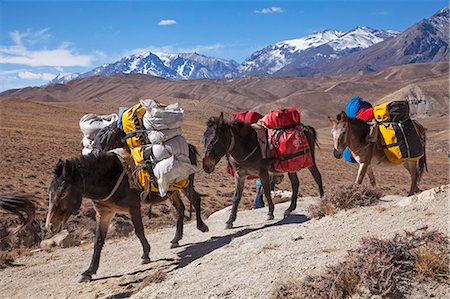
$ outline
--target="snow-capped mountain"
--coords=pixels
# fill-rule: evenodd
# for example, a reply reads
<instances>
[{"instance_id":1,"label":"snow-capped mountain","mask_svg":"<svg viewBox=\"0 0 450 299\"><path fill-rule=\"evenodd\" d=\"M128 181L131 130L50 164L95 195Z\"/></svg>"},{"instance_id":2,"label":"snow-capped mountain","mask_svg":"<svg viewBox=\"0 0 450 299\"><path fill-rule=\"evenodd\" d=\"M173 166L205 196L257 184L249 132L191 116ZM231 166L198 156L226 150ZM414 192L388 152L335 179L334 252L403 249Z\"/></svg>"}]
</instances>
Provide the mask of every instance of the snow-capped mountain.
<instances>
[{"instance_id":1,"label":"snow-capped mountain","mask_svg":"<svg viewBox=\"0 0 450 299\"><path fill-rule=\"evenodd\" d=\"M235 76L238 64L234 61L209 57L201 55L197 53L182 53L178 54L154 53L148 51L137 54L129 55L114 63L109 64L105 64L88 72L81 75L80 77L86 77L96 75L106 76L119 73L132 74L145 74L175 80L183 80L209 78L225 78Z\"/></svg>"},{"instance_id":2,"label":"snow-capped mountain","mask_svg":"<svg viewBox=\"0 0 450 299\"><path fill-rule=\"evenodd\" d=\"M59 73L55 78L51 80L48 84L63 84L78 77L79 77L80 74L78 73Z\"/></svg>"},{"instance_id":3,"label":"snow-capped mountain","mask_svg":"<svg viewBox=\"0 0 450 299\"><path fill-rule=\"evenodd\" d=\"M322 65L315 71L324 74L339 74L356 72L361 70L368 71L375 71L386 67L405 64L432 62L449 60L449 29L450 25L449 12L449 7L442 9L429 18L423 20L415 24L394 38L385 41L368 48L341 58L330 65ZM290 74L295 74L295 71Z\"/></svg>"},{"instance_id":4,"label":"snow-capped mountain","mask_svg":"<svg viewBox=\"0 0 450 299\"><path fill-rule=\"evenodd\" d=\"M348 54L371 46L387 39L397 36L400 33L390 30L379 30L366 27L357 27L349 31L329 30L321 31L302 38L287 40L270 45L252 54L248 59L244 61L240 67L241 74L266 75L272 75L293 63L297 67L314 67L316 63L324 63L339 58Z\"/></svg>"}]
</instances>

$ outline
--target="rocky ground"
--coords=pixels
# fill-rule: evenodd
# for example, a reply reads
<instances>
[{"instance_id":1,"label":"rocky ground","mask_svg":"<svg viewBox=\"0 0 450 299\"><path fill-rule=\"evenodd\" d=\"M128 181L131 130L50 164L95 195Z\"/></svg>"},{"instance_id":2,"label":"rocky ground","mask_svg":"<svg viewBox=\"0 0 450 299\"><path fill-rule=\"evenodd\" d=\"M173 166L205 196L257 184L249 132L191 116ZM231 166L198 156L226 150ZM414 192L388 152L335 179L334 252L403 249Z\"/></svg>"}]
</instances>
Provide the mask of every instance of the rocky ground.
<instances>
[{"instance_id":1,"label":"rocky ground","mask_svg":"<svg viewBox=\"0 0 450 299\"><path fill-rule=\"evenodd\" d=\"M394 195L385 196L380 203L374 206L342 211L332 216L311 220L305 215L308 205L317 201L315 197L299 198L297 211L285 219L282 214L288 203L277 204L274 221L266 221L266 209L240 211L234 229L226 230L224 224L229 212L229 207L214 213L206 220L211 232L201 234L192 223L186 226L184 236L179 248L169 250L169 243L175 228L165 228L147 235L152 247L151 264L139 265L141 246L135 237L124 240L108 240L104 248L100 267L94 281L81 284L77 283L80 274L88 265L92 251L92 243L71 248L34 252L15 261L14 266L1 270L0 283L3 298L121 298L129 296L136 298L267 298L278 285L291 279L300 279L306 275L317 274L327 266L335 264L345 257L347 250L357 248L362 237L375 236L381 238L390 238L395 234L427 227L447 234L448 208L448 185L410 197ZM434 297L444 299L448 290L445 286L432 285L425 288L417 287L411 297L417 298Z\"/></svg>"}]
</instances>

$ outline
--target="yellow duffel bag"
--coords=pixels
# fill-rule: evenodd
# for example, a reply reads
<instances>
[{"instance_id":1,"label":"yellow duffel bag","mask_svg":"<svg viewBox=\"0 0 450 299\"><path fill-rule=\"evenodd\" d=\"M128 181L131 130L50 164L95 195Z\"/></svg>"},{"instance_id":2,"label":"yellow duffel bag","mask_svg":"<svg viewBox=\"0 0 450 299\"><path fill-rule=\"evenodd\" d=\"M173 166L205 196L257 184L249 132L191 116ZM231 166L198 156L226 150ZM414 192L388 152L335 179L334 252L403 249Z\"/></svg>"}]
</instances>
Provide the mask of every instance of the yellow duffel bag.
<instances>
[{"instance_id":1,"label":"yellow duffel bag","mask_svg":"<svg viewBox=\"0 0 450 299\"><path fill-rule=\"evenodd\" d=\"M409 116L409 104L405 101L391 101L374 107L374 117L378 124L381 142L386 156L390 162L396 163L400 163L406 160L411 160L415 161L420 159L424 153L423 145L421 144L419 136L413 122Z\"/></svg>"}]
</instances>

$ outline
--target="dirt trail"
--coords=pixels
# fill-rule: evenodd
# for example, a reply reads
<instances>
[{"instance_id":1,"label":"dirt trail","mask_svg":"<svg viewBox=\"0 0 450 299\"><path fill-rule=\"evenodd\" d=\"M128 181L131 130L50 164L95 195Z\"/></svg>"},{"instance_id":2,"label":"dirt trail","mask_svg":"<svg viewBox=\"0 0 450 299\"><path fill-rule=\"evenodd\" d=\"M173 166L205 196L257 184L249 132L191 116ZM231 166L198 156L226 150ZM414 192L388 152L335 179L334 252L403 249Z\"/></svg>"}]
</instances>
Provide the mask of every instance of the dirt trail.
<instances>
[{"instance_id":1,"label":"dirt trail","mask_svg":"<svg viewBox=\"0 0 450 299\"><path fill-rule=\"evenodd\" d=\"M320 271L324 266L334 264L344 257L347 250L357 247L361 238L367 236L390 237L405 230L413 230L426 226L447 233L448 206L448 186L429 190L415 197L386 196L380 205L346 211L317 220L310 220L304 215L308 205L315 202L316 198L308 197L299 199L296 214L284 219L281 215L288 203L276 204L275 221L265 221L267 209L240 211L233 230L224 230L224 224L229 212L229 208L214 213L207 221L211 232L201 234L192 223L186 226L184 237L179 248L169 250L169 242L174 233L174 228L163 229L147 236L152 246L151 263L147 265L139 265L141 246L136 238L117 241L106 241L99 270L93 282L81 284L77 283L80 273L87 268L91 256L92 244L66 249L57 249L52 252L41 251L17 260L15 266L0 271L1 298L118 298L132 295L136 298L266 298L277 284L293 278L298 278ZM441 294L434 294L439 298Z\"/></svg>"}]
</instances>

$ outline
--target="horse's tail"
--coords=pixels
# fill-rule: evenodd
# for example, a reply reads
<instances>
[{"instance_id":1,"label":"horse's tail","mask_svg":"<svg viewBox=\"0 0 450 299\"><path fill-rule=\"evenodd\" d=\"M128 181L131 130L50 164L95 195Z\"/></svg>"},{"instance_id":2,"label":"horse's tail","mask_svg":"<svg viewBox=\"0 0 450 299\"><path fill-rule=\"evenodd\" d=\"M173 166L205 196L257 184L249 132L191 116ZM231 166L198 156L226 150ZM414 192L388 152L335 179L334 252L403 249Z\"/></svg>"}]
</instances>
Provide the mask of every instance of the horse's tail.
<instances>
[{"instance_id":1,"label":"horse's tail","mask_svg":"<svg viewBox=\"0 0 450 299\"><path fill-rule=\"evenodd\" d=\"M428 172L427 164L426 151L426 128L414 119L414 124L418 131L420 137L420 141L423 147L424 152L423 156L419 159L418 164L418 182L419 182L425 170L426 171Z\"/></svg>"},{"instance_id":2,"label":"horse's tail","mask_svg":"<svg viewBox=\"0 0 450 299\"><path fill-rule=\"evenodd\" d=\"M0 194L0 208L15 215L19 217L20 221L22 222L20 226L13 230L9 231L7 235L2 238L5 238L9 237L18 233L22 230L29 226L35 217L36 208L35 203L31 200L25 195L13 194Z\"/></svg>"},{"instance_id":3,"label":"horse's tail","mask_svg":"<svg viewBox=\"0 0 450 299\"><path fill-rule=\"evenodd\" d=\"M189 211L189 217L187 217L187 220L190 220L192 217L193 208L193 204L192 200L200 200L200 194L195 191L194 186L194 182L195 174L191 174L189 177L189 185L187 189L188 197L190 199L189 204L190 202ZM192 165L198 166L198 162L197 158L198 156L198 152L197 148L193 145L192 144L188 144L189 150L189 158Z\"/></svg>"},{"instance_id":4,"label":"horse's tail","mask_svg":"<svg viewBox=\"0 0 450 299\"><path fill-rule=\"evenodd\" d=\"M198 162L197 158L198 156L198 152L197 148L193 145L192 144L188 144L189 150L189 158L192 165L198 166Z\"/></svg>"},{"instance_id":5,"label":"horse's tail","mask_svg":"<svg viewBox=\"0 0 450 299\"><path fill-rule=\"evenodd\" d=\"M318 141L317 135L317 131L312 126L306 125L305 126L307 130L307 131L311 133L311 137L309 138L313 138L310 140L310 144L311 146L314 145L318 147L316 148L320 148Z\"/></svg>"}]
</instances>

